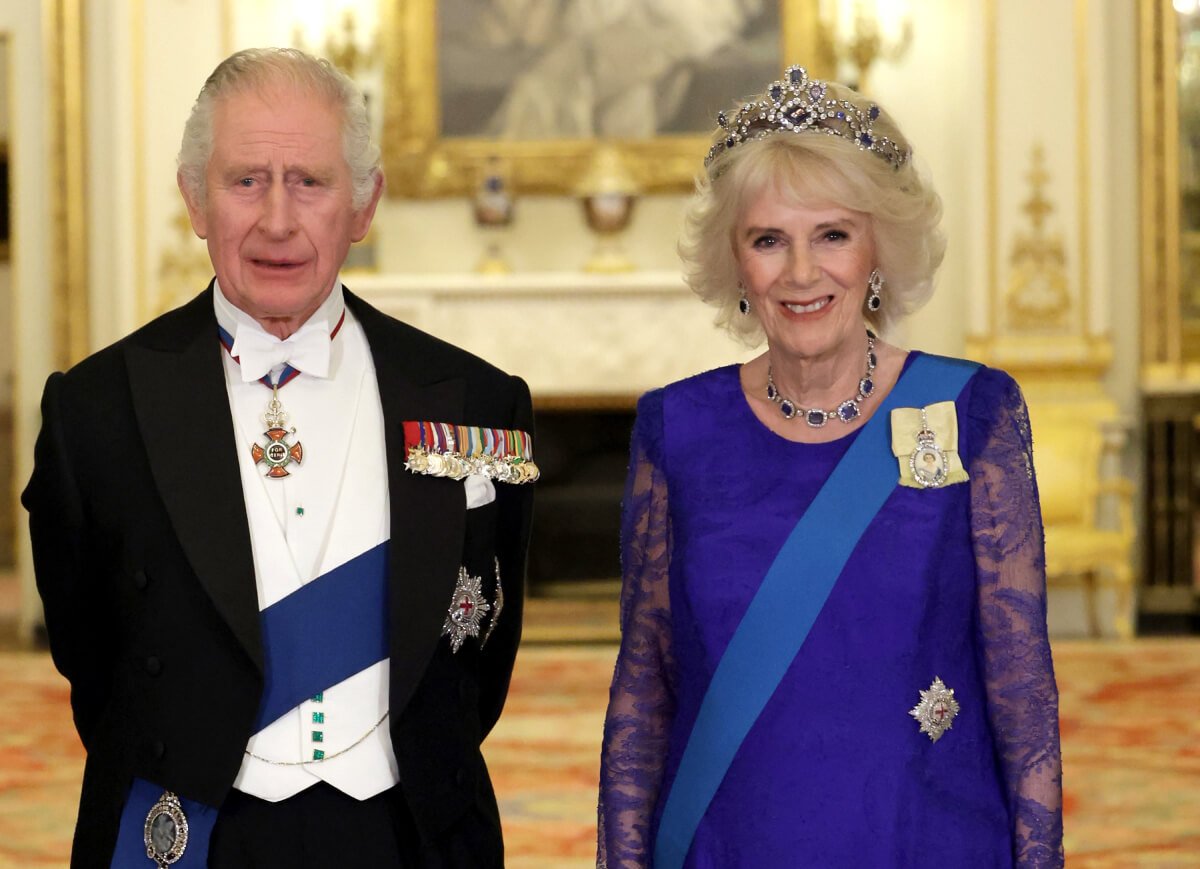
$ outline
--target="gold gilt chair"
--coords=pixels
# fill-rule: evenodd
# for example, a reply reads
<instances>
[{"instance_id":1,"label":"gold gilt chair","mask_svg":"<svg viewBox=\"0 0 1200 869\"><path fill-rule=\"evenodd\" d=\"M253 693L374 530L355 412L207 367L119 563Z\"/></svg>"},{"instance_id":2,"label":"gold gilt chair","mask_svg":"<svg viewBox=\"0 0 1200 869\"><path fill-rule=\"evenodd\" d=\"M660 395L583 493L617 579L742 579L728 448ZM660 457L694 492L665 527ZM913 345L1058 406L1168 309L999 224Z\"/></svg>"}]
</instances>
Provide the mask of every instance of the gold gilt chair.
<instances>
[{"instance_id":1,"label":"gold gilt chair","mask_svg":"<svg viewBox=\"0 0 1200 869\"><path fill-rule=\"evenodd\" d=\"M1132 597L1133 575L1131 560L1135 534L1132 512L1133 486L1129 480L1112 474L1124 434L1114 427L1115 408L1107 402L1040 401L1031 397L1029 402L1034 444L1034 463L1037 474L1046 539L1047 582L1050 587L1077 586L1083 590L1088 628L1092 636L1102 636L1097 597L1100 587L1115 588L1114 629L1119 638L1132 637Z\"/></svg>"}]
</instances>

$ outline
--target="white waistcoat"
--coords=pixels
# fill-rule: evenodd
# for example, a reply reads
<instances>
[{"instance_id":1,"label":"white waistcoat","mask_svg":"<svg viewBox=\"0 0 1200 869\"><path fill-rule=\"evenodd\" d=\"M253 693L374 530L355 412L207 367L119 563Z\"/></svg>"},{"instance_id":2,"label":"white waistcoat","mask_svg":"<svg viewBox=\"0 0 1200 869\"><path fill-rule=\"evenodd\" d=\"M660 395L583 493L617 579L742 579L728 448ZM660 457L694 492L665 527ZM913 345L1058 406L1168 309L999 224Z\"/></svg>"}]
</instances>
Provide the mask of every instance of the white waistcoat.
<instances>
[{"instance_id":1,"label":"white waistcoat","mask_svg":"<svg viewBox=\"0 0 1200 869\"><path fill-rule=\"evenodd\" d=\"M347 309L345 324L334 342L330 378L298 377L279 391L279 398L297 432L288 439L303 444L304 461L288 466L289 477L268 480L251 455L252 443L266 444L261 416L272 394L262 383L242 384L238 367L226 354L226 374L239 448L238 457L252 544L260 609L265 609L319 576L388 540L390 525L383 419L375 372L362 329ZM284 800L321 780L358 799L365 799L395 785L399 779L388 727L389 664L386 659L325 690L320 701L307 700L251 737L234 787L268 801ZM314 760L314 751L323 753L323 760Z\"/></svg>"}]
</instances>

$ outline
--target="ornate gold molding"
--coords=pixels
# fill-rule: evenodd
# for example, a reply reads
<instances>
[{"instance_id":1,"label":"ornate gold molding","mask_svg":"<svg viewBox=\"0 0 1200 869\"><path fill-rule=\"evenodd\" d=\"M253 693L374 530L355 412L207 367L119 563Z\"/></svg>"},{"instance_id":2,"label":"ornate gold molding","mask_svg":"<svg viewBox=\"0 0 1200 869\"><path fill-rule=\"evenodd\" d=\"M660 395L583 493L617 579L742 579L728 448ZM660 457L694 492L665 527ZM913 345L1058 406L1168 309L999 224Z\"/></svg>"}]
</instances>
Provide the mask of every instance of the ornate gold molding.
<instances>
[{"instance_id":1,"label":"ornate gold molding","mask_svg":"<svg viewBox=\"0 0 1200 869\"><path fill-rule=\"evenodd\" d=\"M57 367L65 368L87 355L89 348L89 319L86 157L86 114L84 102L84 48L81 0L53 0L44 4L44 27L50 84L50 104L48 113L50 153L50 177L46 192L50 203L53 224L52 241L56 254L53 258L52 286L55 345L54 362Z\"/></svg>"},{"instance_id":2,"label":"ornate gold molding","mask_svg":"<svg viewBox=\"0 0 1200 869\"><path fill-rule=\"evenodd\" d=\"M1177 76L1176 48L1178 36L1176 16L1170 0L1141 0L1139 10L1139 80L1141 239L1142 374L1145 382L1167 382L1190 377L1184 356L1180 262L1179 139Z\"/></svg>"},{"instance_id":3,"label":"ornate gold molding","mask_svg":"<svg viewBox=\"0 0 1200 869\"><path fill-rule=\"evenodd\" d=\"M1001 148L998 115L999 45L999 7L996 0L986 0L984 8L985 45L984 54L986 193L986 262L988 323L982 333L966 337L967 355L1004 367L1020 380L1024 377L1067 382L1082 377L1098 382L1113 361L1110 335L1092 333L1089 310L1090 232L1090 156L1087 110L1090 94L1088 27L1089 0L1076 0L1074 7L1074 100L1079 109L1074 142L1076 178L1079 189L1075 216L1078 241L1078 263L1070 262L1063 239L1047 230L1044 219L1055 208L1046 194L1040 144L1033 147L1033 166L1029 178L1033 190L1022 206L1031 227L1013 238L1006 282L1001 277L999 201L1002 154L1012 154L1013 148Z\"/></svg>"},{"instance_id":4,"label":"ornate gold molding","mask_svg":"<svg viewBox=\"0 0 1200 869\"><path fill-rule=\"evenodd\" d=\"M1069 332L1072 303L1066 266L1067 258L1061 235L1049 232L1046 222L1055 205L1046 197L1045 186L1050 176L1044 167L1044 147L1039 143L1032 148L1029 178L1031 193L1021 208L1029 218L1030 230L1015 237L1009 262L1009 281L1005 301L1008 325L1021 332Z\"/></svg>"},{"instance_id":5,"label":"ornate gold molding","mask_svg":"<svg viewBox=\"0 0 1200 869\"><path fill-rule=\"evenodd\" d=\"M469 195L489 158L502 158L511 164L514 188L522 193L568 193L585 170L597 144L597 139L526 141L442 136L439 97L436 4L424 0L382 0L380 9L381 41L384 51L384 160L390 194L424 197ZM619 149L641 190L648 192L688 190L707 147L706 135L674 135L640 140L610 140L605 143ZM819 0L779 0L781 21L781 65L807 60L813 74L826 75L828 71L820 68L816 44Z\"/></svg>"}]
</instances>

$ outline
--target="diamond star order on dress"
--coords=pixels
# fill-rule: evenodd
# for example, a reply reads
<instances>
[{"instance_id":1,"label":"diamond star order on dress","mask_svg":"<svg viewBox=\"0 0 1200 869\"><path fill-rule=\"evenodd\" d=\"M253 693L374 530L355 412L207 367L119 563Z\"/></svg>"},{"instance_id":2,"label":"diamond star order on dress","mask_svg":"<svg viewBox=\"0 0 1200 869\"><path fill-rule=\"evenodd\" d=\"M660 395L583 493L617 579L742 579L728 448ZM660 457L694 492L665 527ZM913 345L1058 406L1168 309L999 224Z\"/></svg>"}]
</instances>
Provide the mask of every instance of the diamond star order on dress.
<instances>
[{"instance_id":1,"label":"diamond star order on dress","mask_svg":"<svg viewBox=\"0 0 1200 869\"><path fill-rule=\"evenodd\" d=\"M954 697L954 690L946 687L939 676L935 678L929 689L920 691L920 702L908 713L920 723L920 731L928 736L935 744L945 732L951 728L954 719L961 709Z\"/></svg>"}]
</instances>

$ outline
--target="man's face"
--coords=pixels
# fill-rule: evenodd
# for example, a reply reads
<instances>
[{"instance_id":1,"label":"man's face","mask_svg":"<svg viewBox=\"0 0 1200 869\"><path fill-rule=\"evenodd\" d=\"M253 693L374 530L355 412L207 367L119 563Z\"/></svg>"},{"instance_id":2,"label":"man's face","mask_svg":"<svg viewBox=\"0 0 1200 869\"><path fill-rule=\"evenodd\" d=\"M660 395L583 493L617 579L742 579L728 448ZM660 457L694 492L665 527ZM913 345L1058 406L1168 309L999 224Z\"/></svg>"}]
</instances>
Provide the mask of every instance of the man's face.
<instances>
[{"instance_id":1,"label":"man's face","mask_svg":"<svg viewBox=\"0 0 1200 869\"><path fill-rule=\"evenodd\" d=\"M206 169L206 194L197 201L181 183L194 231L207 240L210 257L224 295L236 306L259 321L268 332L284 338L300 327L327 298L351 243L363 239L369 228L383 184L378 183L370 200L361 210L353 208L351 178L342 147L340 108L291 84L274 84L261 91L235 93L216 102L213 121L214 148Z\"/></svg>"}]
</instances>

